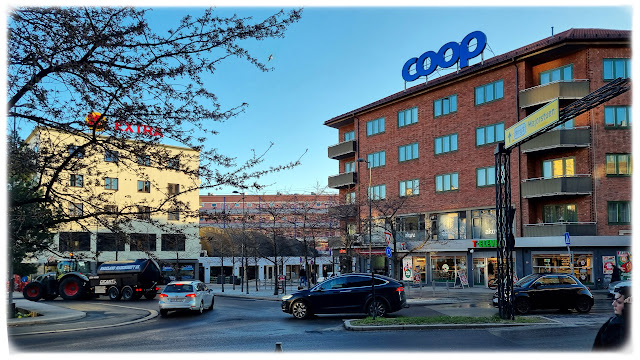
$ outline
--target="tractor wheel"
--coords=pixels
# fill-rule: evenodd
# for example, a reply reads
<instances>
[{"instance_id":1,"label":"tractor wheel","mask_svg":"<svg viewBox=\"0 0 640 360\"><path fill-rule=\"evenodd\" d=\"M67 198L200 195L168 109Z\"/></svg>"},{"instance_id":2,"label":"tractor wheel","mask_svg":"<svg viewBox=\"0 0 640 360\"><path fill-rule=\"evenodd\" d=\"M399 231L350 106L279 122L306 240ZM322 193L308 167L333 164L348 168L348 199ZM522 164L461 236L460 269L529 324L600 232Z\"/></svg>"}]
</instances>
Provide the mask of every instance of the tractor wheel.
<instances>
[{"instance_id":1,"label":"tractor wheel","mask_svg":"<svg viewBox=\"0 0 640 360\"><path fill-rule=\"evenodd\" d=\"M132 287L127 285L122 288L122 298L123 300L128 301L132 300L132 299L134 295L134 291Z\"/></svg>"},{"instance_id":2,"label":"tractor wheel","mask_svg":"<svg viewBox=\"0 0 640 360\"><path fill-rule=\"evenodd\" d=\"M119 287L113 286L111 286L108 290L107 292L110 300L119 300L122 296L122 294L118 288Z\"/></svg>"},{"instance_id":3,"label":"tractor wheel","mask_svg":"<svg viewBox=\"0 0 640 360\"><path fill-rule=\"evenodd\" d=\"M25 299L32 301L36 301L40 300L43 296L44 290L43 285L38 282L31 282L26 285L23 289L23 295Z\"/></svg>"},{"instance_id":4,"label":"tractor wheel","mask_svg":"<svg viewBox=\"0 0 640 360\"><path fill-rule=\"evenodd\" d=\"M82 285L82 281L76 277L66 277L61 283L59 288L59 292L61 297L66 300L74 300L82 298L84 295L84 290Z\"/></svg>"}]
</instances>

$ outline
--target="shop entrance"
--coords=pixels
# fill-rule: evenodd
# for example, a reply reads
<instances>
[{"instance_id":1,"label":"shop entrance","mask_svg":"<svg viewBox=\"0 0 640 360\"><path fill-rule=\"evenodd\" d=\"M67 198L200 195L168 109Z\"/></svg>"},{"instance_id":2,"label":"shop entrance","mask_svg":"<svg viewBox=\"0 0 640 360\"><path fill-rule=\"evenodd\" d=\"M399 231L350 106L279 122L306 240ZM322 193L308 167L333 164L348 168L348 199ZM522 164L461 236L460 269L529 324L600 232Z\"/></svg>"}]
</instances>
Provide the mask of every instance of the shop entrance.
<instances>
[{"instance_id":1,"label":"shop entrance","mask_svg":"<svg viewBox=\"0 0 640 360\"><path fill-rule=\"evenodd\" d=\"M497 273L497 258L473 258L473 277L474 285L488 287L489 282L496 277Z\"/></svg>"}]
</instances>

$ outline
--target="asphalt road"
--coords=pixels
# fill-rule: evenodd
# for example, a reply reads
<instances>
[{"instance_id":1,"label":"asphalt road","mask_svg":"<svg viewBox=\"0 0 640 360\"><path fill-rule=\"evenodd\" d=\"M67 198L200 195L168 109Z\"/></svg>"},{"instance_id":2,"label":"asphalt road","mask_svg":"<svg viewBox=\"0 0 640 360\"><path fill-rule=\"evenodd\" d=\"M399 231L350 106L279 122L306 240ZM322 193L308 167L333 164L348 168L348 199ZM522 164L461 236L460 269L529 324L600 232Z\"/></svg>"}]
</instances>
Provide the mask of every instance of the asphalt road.
<instances>
[{"instance_id":1,"label":"asphalt road","mask_svg":"<svg viewBox=\"0 0 640 360\"><path fill-rule=\"evenodd\" d=\"M363 317L359 315L326 315L300 321L281 311L278 302L261 300L224 297L216 297L214 310L203 314L172 313L167 317L156 317L136 324L120 326L117 324L149 315L145 309L157 310L157 302L144 300L114 303L106 300L71 302L56 300L56 304L87 311L87 317L64 324L47 324L12 328L8 328L10 351L19 353L46 352L50 353L89 352L96 354L107 352L145 352L160 353L186 351L191 352L273 352L278 341L285 352L349 352L380 351L396 352L467 351L475 352L510 351L590 351L592 342L598 329L611 313L610 300L599 298L590 314L564 313L553 311L539 311L534 314L561 321L561 325L538 325L514 328L357 332L344 330L343 320ZM396 314L408 316L455 313L457 307L475 307L486 310L488 306L485 298L454 305L413 306Z\"/></svg>"}]
</instances>

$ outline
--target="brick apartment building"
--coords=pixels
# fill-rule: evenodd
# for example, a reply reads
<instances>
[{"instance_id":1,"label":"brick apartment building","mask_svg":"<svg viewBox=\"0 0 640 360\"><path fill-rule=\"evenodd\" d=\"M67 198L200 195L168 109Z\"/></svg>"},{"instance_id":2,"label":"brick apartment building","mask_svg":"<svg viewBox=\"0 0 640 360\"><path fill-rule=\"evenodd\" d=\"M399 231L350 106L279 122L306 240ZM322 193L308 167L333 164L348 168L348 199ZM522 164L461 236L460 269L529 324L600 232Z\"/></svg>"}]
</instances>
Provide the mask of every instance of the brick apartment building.
<instances>
[{"instance_id":1,"label":"brick apartment building","mask_svg":"<svg viewBox=\"0 0 640 360\"><path fill-rule=\"evenodd\" d=\"M337 129L340 142L328 148L329 157L338 161L340 173L329 177L329 187L339 189L341 201L355 204L361 216L346 220L355 232L361 232L361 221L368 218L367 191L370 170L372 199L407 199L394 217L397 247L395 256L400 257L405 280L414 279L418 273L422 282L459 280L459 273L465 274L471 286L485 286L496 270L495 185L494 153L497 143L504 141L504 131L557 97L561 109L618 77L630 78L631 54L631 31L598 29L571 29L501 55L495 56L422 83L325 121L324 125ZM574 272L584 283L602 287L609 279L613 263L618 262L630 277L632 155L631 124L631 93L627 92L513 149L511 156L512 203L515 209L515 272L520 277L535 272ZM383 254L387 245L379 229L373 237L374 254ZM384 255L376 255L372 264L377 272L387 273L389 262ZM570 250L565 243L565 232L570 235Z\"/></svg>"},{"instance_id":2,"label":"brick apartment building","mask_svg":"<svg viewBox=\"0 0 640 360\"><path fill-rule=\"evenodd\" d=\"M200 221L201 235L207 227L234 229L244 228L248 231L261 231L268 234L271 227L276 226L281 236L302 241L306 240L309 245L314 244L319 256L315 258L307 258L308 266L321 276L326 265L328 273L334 273L334 258L329 246L329 239L340 235L339 224L329 216L329 211L336 203L336 195L326 194L272 194L258 195L234 193L222 195L200 195ZM257 273L260 280L272 280L275 273L273 263L261 258L256 264L252 259L247 270L251 281ZM288 279L297 279L300 268L305 266L304 260L299 254L292 256L283 253L285 260L285 264L278 274L285 274ZM204 279L214 281L216 276L220 274L221 259L215 257L201 257L200 262L205 270ZM232 259L225 259L225 275L243 276L240 263L232 264Z\"/></svg>"}]
</instances>

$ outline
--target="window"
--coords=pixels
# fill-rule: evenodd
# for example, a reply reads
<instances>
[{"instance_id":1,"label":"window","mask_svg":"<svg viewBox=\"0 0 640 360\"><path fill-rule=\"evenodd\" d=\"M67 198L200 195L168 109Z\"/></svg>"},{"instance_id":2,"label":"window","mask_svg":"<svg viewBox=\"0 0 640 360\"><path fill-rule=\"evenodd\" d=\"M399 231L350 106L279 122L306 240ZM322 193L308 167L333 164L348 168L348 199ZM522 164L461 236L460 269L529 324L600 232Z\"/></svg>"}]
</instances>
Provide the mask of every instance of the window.
<instances>
[{"instance_id":1,"label":"window","mask_svg":"<svg viewBox=\"0 0 640 360\"><path fill-rule=\"evenodd\" d=\"M372 200L376 200L385 199L386 197L386 185L382 184L384 185L380 185L372 186L369 190L369 195Z\"/></svg>"},{"instance_id":2,"label":"window","mask_svg":"<svg viewBox=\"0 0 640 360\"><path fill-rule=\"evenodd\" d=\"M577 208L575 204L562 204L560 205L547 205L543 206L543 213L544 223L574 222L577 222Z\"/></svg>"},{"instance_id":3,"label":"window","mask_svg":"<svg viewBox=\"0 0 640 360\"><path fill-rule=\"evenodd\" d=\"M399 157L399 162L407 161L411 160L416 159L419 157L418 150L418 143L414 143L409 145L401 146L399 148L399 154L398 159Z\"/></svg>"},{"instance_id":4,"label":"window","mask_svg":"<svg viewBox=\"0 0 640 360\"><path fill-rule=\"evenodd\" d=\"M605 106L605 114L604 112L605 120L605 128L627 128L631 126L631 106Z\"/></svg>"},{"instance_id":5,"label":"window","mask_svg":"<svg viewBox=\"0 0 640 360\"><path fill-rule=\"evenodd\" d=\"M116 151L106 150L105 152L105 156L104 160L107 162L118 162L119 157L119 153Z\"/></svg>"},{"instance_id":6,"label":"window","mask_svg":"<svg viewBox=\"0 0 640 360\"><path fill-rule=\"evenodd\" d=\"M59 252L85 251L90 251L90 232L61 232L59 235Z\"/></svg>"},{"instance_id":7,"label":"window","mask_svg":"<svg viewBox=\"0 0 640 360\"><path fill-rule=\"evenodd\" d=\"M83 177L82 175L72 174L70 176L70 186L73 187L83 187Z\"/></svg>"},{"instance_id":8,"label":"window","mask_svg":"<svg viewBox=\"0 0 640 360\"><path fill-rule=\"evenodd\" d=\"M484 210L471 210L472 222L472 239L496 239L497 234L496 217L496 209L486 209Z\"/></svg>"},{"instance_id":9,"label":"window","mask_svg":"<svg viewBox=\"0 0 640 360\"><path fill-rule=\"evenodd\" d=\"M632 159L631 154L606 154L606 174L609 176L616 176L618 175L627 176L632 174Z\"/></svg>"},{"instance_id":10,"label":"window","mask_svg":"<svg viewBox=\"0 0 640 360\"><path fill-rule=\"evenodd\" d=\"M504 141L504 123L498 123L487 126L476 128L476 146L479 146L496 143Z\"/></svg>"},{"instance_id":11,"label":"window","mask_svg":"<svg viewBox=\"0 0 640 360\"><path fill-rule=\"evenodd\" d=\"M105 180L105 189L112 190L118 190L118 178L114 178L106 177Z\"/></svg>"},{"instance_id":12,"label":"window","mask_svg":"<svg viewBox=\"0 0 640 360\"><path fill-rule=\"evenodd\" d=\"M150 166L150 156L148 155L138 155L137 158L137 163L140 165L146 166Z\"/></svg>"},{"instance_id":13,"label":"window","mask_svg":"<svg viewBox=\"0 0 640 360\"><path fill-rule=\"evenodd\" d=\"M413 124L418 122L418 107L414 107L409 109L401 111L398 112L398 127L402 127Z\"/></svg>"},{"instance_id":14,"label":"window","mask_svg":"<svg viewBox=\"0 0 640 360\"><path fill-rule=\"evenodd\" d=\"M143 206L139 205L137 206L138 212L138 216L137 214L138 219L143 220L150 220L151 211L149 206Z\"/></svg>"},{"instance_id":15,"label":"window","mask_svg":"<svg viewBox=\"0 0 640 360\"><path fill-rule=\"evenodd\" d=\"M457 134L452 134L444 136L440 137L434 139L434 150L436 155L451 152L458 150L458 146L457 142L458 136Z\"/></svg>"},{"instance_id":16,"label":"window","mask_svg":"<svg viewBox=\"0 0 640 360\"><path fill-rule=\"evenodd\" d=\"M170 209L172 210L168 211L168 220L179 220L179 210L177 209Z\"/></svg>"},{"instance_id":17,"label":"window","mask_svg":"<svg viewBox=\"0 0 640 360\"><path fill-rule=\"evenodd\" d=\"M451 173L449 174L436 175L436 192L444 192L449 191L458 190L458 173Z\"/></svg>"},{"instance_id":18,"label":"window","mask_svg":"<svg viewBox=\"0 0 640 360\"><path fill-rule=\"evenodd\" d=\"M156 234L134 233L130 235L130 251L156 251Z\"/></svg>"},{"instance_id":19,"label":"window","mask_svg":"<svg viewBox=\"0 0 640 360\"><path fill-rule=\"evenodd\" d=\"M117 205L105 205L104 207L104 211L109 214L116 214L118 210L118 209Z\"/></svg>"},{"instance_id":20,"label":"window","mask_svg":"<svg viewBox=\"0 0 640 360\"><path fill-rule=\"evenodd\" d=\"M501 99L504 95L503 84L503 79L495 82L480 86L475 88L475 105L479 105Z\"/></svg>"},{"instance_id":21,"label":"window","mask_svg":"<svg viewBox=\"0 0 640 360\"><path fill-rule=\"evenodd\" d=\"M168 195L178 195L180 192L180 185L178 184L169 183L168 186Z\"/></svg>"},{"instance_id":22,"label":"window","mask_svg":"<svg viewBox=\"0 0 640 360\"><path fill-rule=\"evenodd\" d=\"M553 128L553 130L559 130L574 129L574 118L571 119Z\"/></svg>"},{"instance_id":23,"label":"window","mask_svg":"<svg viewBox=\"0 0 640 360\"><path fill-rule=\"evenodd\" d=\"M607 201L608 213L608 225L623 225L630 224L631 220L631 202L627 201Z\"/></svg>"},{"instance_id":24,"label":"window","mask_svg":"<svg viewBox=\"0 0 640 360\"><path fill-rule=\"evenodd\" d=\"M400 181L399 184L399 196L403 197L406 196L411 196L418 195L419 193L419 179L412 179L414 180Z\"/></svg>"},{"instance_id":25,"label":"window","mask_svg":"<svg viewBox=\"0 0 640 360\"><path fill-rule=\"evenodd\" d=\"M346 194L345 201L346 204L355 204L355 192L351 192Z\"/></svg>"},{"instance_id":26,"label":"window","mask_svg":"<svg viewBox=\"0 0 640 360\"><path fill-rule=\"evenodd\" d=\"M367 136L371 136L376 134L383 133L385 130L385 117L366 122L367 128Z\"/></svg>"},{"instance_id":27,"label":"window","mask_svg":"<svg viewBox=\"0 0 640 360\"><path fill-rule=\"evenodd\" d=\"M71 156L77 158L83 158L84 156L84 149L80 149L79 146L73 145L69 145L68 148L69 156Z\"/></svg>"},{"instance_id":28,"label":"window","mask_svg":"<svg viewBox=\"0 0 640 360\"><path fill-rule=\"evenodd\" d=\"M573 80L573 64L567 65L539 73L540 81L540 85L544 85L552 82L559 81L569 81Z\"/></svg>"},{"instance_id":29,"label":"window","mask_svg":"<svg viewBox=\"0 0 640 360\"><path fill-rule=\"evenodd\" d=\"M99 251L124 251L125 240L117 234L109 233L98 233L97 237L96 250Z\"/></svg>"},{"instance_id":30,"label":"window","mask_svg":"<svg viewBox=\"0 0 640 360\"><path fill-rule=\"evenodd\" d=\"M604 80L613 80L617 78L631 78L631 59L603 59L603 74Z\"/></svg>"},{"instance_id":31,"label":"window","mask_svg":"<svg viewBox=\"0 0 640 360\"><path fill-rule=\"evenodd\" d=\"M161 234L161 251L184 251L185 249L186 235L182 234Z\"/></svg>"},{"instance_id":32,"label":"window","mask_svg":"<svg viewBox=\"0 0 640 360\"><path fill-rule=\"evenodd\" d=\"M355 172L355 162L353 161L349 162L345 162L344 172L347 173Z\"/></svg>"},{"instance_id":33,"label":"window","mask_svg":"<svg viewBox=\"0 0 640 360\"><path fill-rule=\"evenodd\" d=\"M444 115L458 111L457 110L457 95L452 95L445 98L439 99L434 101L434 117L438 117Z\"/></svg>"},{"instance_id":34,"label":"window","mask_svg":"<svg viewBox=\"0 0 640 360\"><path fill-rule=\"evenodd\" d=\"M83 205L82 203L78 203L70 202L69 205L69 215L72 216L82 216L83 214Z\"/></svg>"},{"instance_id":35,"label":"window","mask_svg":"<svg viewBox=\"0 0 640 360\"><path fill-rule=\"evenodd\" d=\"M169 159L167 165L168 168L174 170L179 170L180 166L180 161L179 157L176 156ZM147 164L148 167L151 164Z\"/></svg>"},{"instance_id":36,"label":"window","mask_svg":"<svg viewBox=\"0 0 640 360\"><path fill-rule=\"evenodd\" d=\"M367 155L367 168L373 168L380 167L385 165L385 151L381 151L381 152L372 153Z\"/></svg>"},{"instance_id":37,"label":"window","mask_svg":"<svg viewBox=\"0 0 640 360\"><path fill-rule=\"evenodd\" d=\"M570 157L568 158L564 158L547 160L543 161L542 172L542 176L546 179L564 177L570 177L575 176L575 158Z\"/></svg>"},{"instance_id":38,"label":"window","mask_svg":"<svg viewBox=\"0 0 640 360\"><path fill-rule=\"evenodd\" d=\"M149 193L150 193L150 182L148 181L138 180L138 192Z\"/></svg>"},{"instance_id":39,"label":"window","mask_svg":"<svg viewBox=\"0 0 640 360\"><path fill-rule=\"evenodd\" d=\"M348 141L356 139L355 138L355 131L344 132L344 141Z\"/></svg>"},{"instance_id":40,"label":"window","mask_svg":"<svg viewBox=\"0 0 640 360\"><path fill-rule=\"evenodd\" d=\"M477 181L477 187L494 186L496 177L495 170L495 166L480 168L476 169Z\"/></svg>"}]
</instances>

